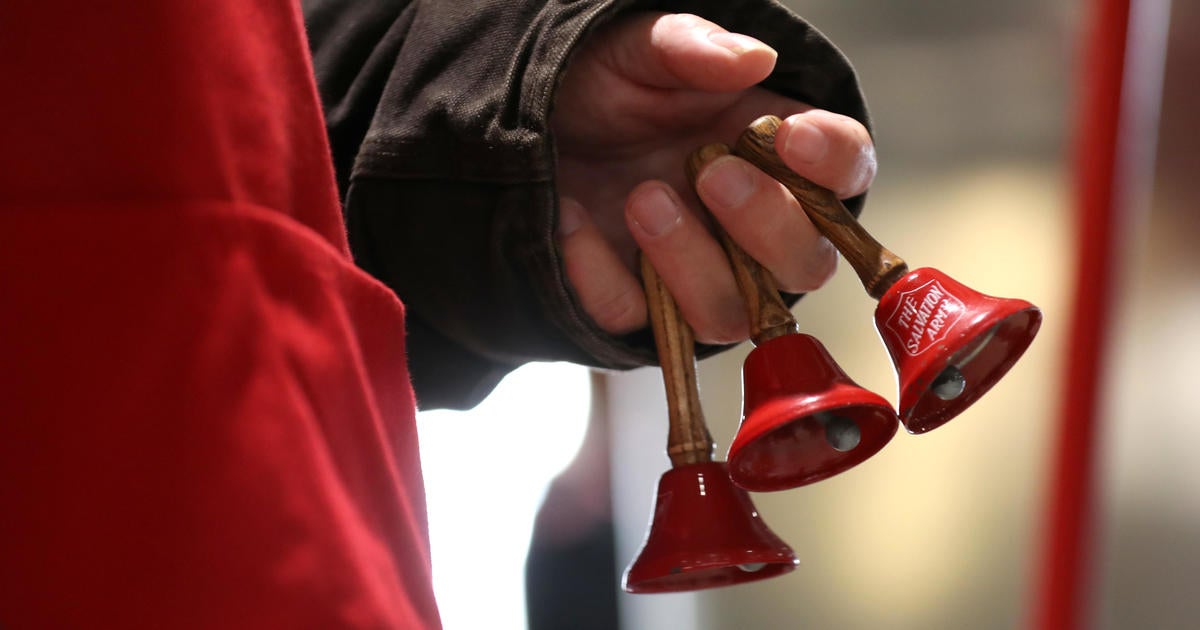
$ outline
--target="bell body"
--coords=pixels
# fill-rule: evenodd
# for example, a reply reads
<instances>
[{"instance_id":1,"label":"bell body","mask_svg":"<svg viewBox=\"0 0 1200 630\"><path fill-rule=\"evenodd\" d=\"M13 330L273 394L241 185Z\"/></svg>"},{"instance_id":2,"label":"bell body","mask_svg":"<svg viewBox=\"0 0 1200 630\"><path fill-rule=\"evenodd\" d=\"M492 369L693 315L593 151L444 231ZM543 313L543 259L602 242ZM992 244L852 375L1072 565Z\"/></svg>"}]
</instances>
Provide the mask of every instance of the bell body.
<instances>
[{"instance_id":1,"label":"bell body","mask_svg":"<svg viewBox=\"0 0 1200 630\"><path fill-rule=\"evenodd\" d=\"M847 470L877 453L895 434L899 423L895 411L886 399L860 387L845 374L818 340L807 334L786 334L759 344L748 356L743 365L743 418L728 454L730 473L735 484L752 491L784 490L816 482Z\"/></svg>"},{"instance_id":2,"label":"bell body","mask_svg":"<svg viewBox=\"0 0 1200 630\"><path fill-rule=\"evenodd\" d=\"M876 327L893 360L897 375L899 391L899 417L910 433L921 433L937 428L959 414L982 396L1011 368L1032 342L1040 326L1042 315L1037 307L1023 300L997 298L976 292L935 269L921 268L907 274L888 290L880 300L875 313Z\"/></svg>"},{"instance_id":3,"label":"bell body","mask_svg":"<svg viewBox=\"0 0 1200 630\"><path fill-rule=\"evenodd\" d=\"M748 494L731 483L725 462L706 462L675 467L661 476L650 528L641 550L624 574L623 587L629 593L659 593L689 591L731 585L773 577L792 571L798 562L794 552L768 528L759 516Z\"/></svg>"}]
</instances>

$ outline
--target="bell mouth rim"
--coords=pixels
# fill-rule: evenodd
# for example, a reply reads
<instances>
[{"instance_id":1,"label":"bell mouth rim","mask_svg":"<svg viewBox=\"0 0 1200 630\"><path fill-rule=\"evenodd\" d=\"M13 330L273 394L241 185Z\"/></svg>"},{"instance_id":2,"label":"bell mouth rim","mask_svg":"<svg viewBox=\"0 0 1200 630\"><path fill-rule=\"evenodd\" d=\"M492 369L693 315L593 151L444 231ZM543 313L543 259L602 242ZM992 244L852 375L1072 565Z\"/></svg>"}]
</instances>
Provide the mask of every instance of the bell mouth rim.
<instances>
[{"instance_id":1,"label":"bell mouth rim","mask_svg":"<svg viewBox=\"0 0 1200 630\"><path fill-rule=\"evenodd\" d=\"M738 563L727 560L714 560L691 563L684 566L684 562L674 563L674 558L686 555L678 553L659 557L673 560L662 564L674 567L667 574L651 577L635 576L641 556L626 570L622 580L622 590L632 594L645 594L685 592L724 587L776 577L792 572L801 562L789 548L789 553L777 552L749 554ZM755 571L740 570L737 565L763 563L763 567Z\"/></svg>"},{"instance_id":2,"label":"bell mouth rim","mask_svg":"<svg viewBox=\"0 0 1200 630\"><path fill-rule=\"evenodd\" d=\"M778 492L813 484L843 473L863 463L878 453L894 438L900 426L900 421L894 408L884 398L863 389L877 399L871 402L845 404L812 412L810 402L796 399L769 401L758 406L740 425L727 454L727 463L731 482L745 490L755 492ZM770 478L750 472L743 462L753 448L753 444L768 438L771 434L785 430L796 422L815 421L817 413L833 413L852 408L856 413L846 415L858 425L863 437L859 444L849 451L837 451L826 460L835 464L810 473L797 472ZM755 427L766 422L753 422L756 417L792 415L793 419L769 428Z\"/></svg>"},{"instance_id":3,"label":"bell mouth rim","mask_svg":"<svg viewBox=\"0 0 1200 630\"><path fill-rule=\"evenodd\" d=\"M1023 326L1017 326L1012 335L1015 342L1003 359L989 368L978 386L969 385L964 394L933 412L917 416L917 411L933 394L926 382L931 382L961 355L971 350L969 344L942 360L927 364L918 379L914 379L900 390L900 419L907 433L914 435L924 434L948 423L973 405L1002 380L1031 346L1041 327L1043 316L1040 308L1023 300L1012 300L1022 305L1006 313L988 327L973 325L961 335L973 339L981 337L990 331L997 330L1021 316L1026 316L1027 320ZM904 404L911 399L912 404Z\"/></svg>"}]
</instances>

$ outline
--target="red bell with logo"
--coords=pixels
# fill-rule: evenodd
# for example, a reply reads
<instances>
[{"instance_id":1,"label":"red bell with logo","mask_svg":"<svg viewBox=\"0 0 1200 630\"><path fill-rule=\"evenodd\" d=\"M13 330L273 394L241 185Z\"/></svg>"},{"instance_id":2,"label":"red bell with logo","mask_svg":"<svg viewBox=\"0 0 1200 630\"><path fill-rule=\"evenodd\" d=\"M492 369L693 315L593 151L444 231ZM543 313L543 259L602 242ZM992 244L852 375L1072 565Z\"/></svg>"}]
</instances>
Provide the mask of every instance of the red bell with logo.
<instances>
[{"instance_id":1,"label":"red bell with logo","mask_svg":"<svg viewBox=\"0 0 1200 630\"><path fill-rule=\"evenodd\" d=\"M882 296L875 314L876 327L893 360L898 377L901 418L910 433L923 433L942 425L985 394L1016 362L1032 342L1040 326L1041 314L1035 306L1023 300L996 298L979 293L957 282L936 269L920 268L902 277Z\"/></svg>"},{"instance_id":2,"label":"red bell with logo","mask_svg":"<svg viewBox=\"0 0 1200 630\"><path fill-rule=\"evenodd\" d=\"M854 268L869 295L879 300L875 317L877 329L892 356L899 384L899 416L910 433L923 433L944 424L982 397L1015 363L1031 343L1041 324L1041 311L1026 301L989 297L968 288L935 269L919 269L910 273L906 262L877 242L855 219L832 192L805 179L789 169L774 151L774 137L781 120L767 115L751 123L739 139L733 151L779 181L794 195L819 231L828 238Z\"/></svg>"},{"instance_id":3,"label":"red bell with logo","mask_svg":"<svg viewBox=\"0 0 1200 630\"><path fill-rule=\"evenodd\" d=\"M692 332L679 314L677 307L648 260L642 259L642 272L650 315L667 394L669 421L667 452L673 467L660 477L652 519L644 543L623 577L623 589L631 593L660 593L686 591L737 584L781 575L792 571L799 562L791 549L766 526L746 491L733 485L725 462L712 462L714 446L700 407Z\"/></svg>"}]
</instances>

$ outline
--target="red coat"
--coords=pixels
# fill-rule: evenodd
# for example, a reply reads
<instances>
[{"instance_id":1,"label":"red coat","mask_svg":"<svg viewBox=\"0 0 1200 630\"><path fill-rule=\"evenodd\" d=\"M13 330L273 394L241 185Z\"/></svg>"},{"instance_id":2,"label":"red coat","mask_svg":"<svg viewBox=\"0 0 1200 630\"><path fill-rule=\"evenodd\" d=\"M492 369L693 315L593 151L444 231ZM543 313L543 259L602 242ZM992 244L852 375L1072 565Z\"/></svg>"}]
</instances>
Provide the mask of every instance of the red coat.
<instances>
[{"instance_id":1,"label":"red coat","mask_svg":"<svg viewBox=\"0 0 1200 630\"><path fill-rule=\"evenodd\" d=\"M404 353L402 306L391 292L355 267L350 259L298 6L284 2L53 3L18 0L0 3L0 380L0 628L234 628L437 627L412 400Z\"/></svg>"}]
</instances>

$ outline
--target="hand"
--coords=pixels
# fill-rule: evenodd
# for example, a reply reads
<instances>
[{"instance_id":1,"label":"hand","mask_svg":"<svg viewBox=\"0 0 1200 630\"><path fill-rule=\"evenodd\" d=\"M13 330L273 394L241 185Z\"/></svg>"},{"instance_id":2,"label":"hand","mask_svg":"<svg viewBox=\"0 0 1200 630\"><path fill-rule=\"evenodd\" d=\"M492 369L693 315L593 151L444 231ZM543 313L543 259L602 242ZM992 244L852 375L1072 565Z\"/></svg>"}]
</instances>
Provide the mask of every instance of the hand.
<instances>
[{"instance_id":1,"label":"hand","mask_svg":"<svg viewBox=\"0 0 1200 630\"><path fill-rule=\"evenodd\" d=\"M647 325L647 313L641 284L634 271L638 248L650 258L701 342L726 343L745 340L750 333L745 308L723 250L708 228L696 195L687 184L683 169L686 156L697 147L716 141L732 143L751 120L769 113L785 119L775 139L783 161L799 173L845 198L865 192L877 169L873 146L865 127L853 119L811 107L754 86L770 75L777 53L756 39L727 31L699 17L681 14L638 14L613 23L593 34L567 70L551 120L559 152L558 175L561 215L559 230L567 274L588 314L607 332L621 335ZM782 290L800 292L818 289L836 269L836 251L815 229L797 203L779 184L737 157L716 159L698 175L698 194L733 239L774 274Z\"/></svg>"}]
</instances>

